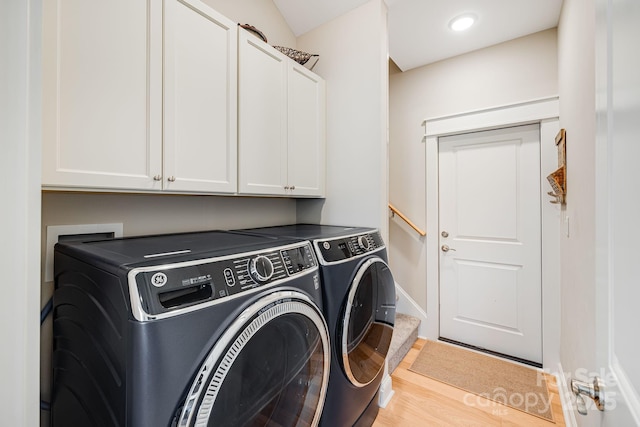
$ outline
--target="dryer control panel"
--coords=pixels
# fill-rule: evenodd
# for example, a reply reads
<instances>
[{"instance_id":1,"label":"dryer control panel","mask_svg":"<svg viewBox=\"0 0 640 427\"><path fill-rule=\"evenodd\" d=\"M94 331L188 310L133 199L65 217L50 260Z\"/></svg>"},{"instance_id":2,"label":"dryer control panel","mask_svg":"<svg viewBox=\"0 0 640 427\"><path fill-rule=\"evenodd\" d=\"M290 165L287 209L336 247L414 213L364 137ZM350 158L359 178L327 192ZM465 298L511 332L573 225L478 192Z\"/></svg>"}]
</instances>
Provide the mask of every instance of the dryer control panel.
<instances>
[{"instance_id":1,"label":"dryer control panel","mask_svg":"<svg viewBox=\"0 0 640 427\"><path fill-rule=\"evenodd\" d=\"M134 268L129 274L129 287L134 315L137 320L150 320L176 314L186 308L206 304L210 305L255 289L285 283L295 277L317 270L317 262L309 242L307 242L266 250L158 266Z\"/></svg>"},{"instance_id":2,"label":"dryer control panel","mask_svg":"<svg viewBox=\"0 0 640 427\"><path fill-rule=\"evenodd\" d=\"M326 264L333 263L337 263L375 251L385 247L382 237L378 231L371 232L331 239L314 240L314 244L318 250L322 262Z\"/></svg>"}]
</instances>

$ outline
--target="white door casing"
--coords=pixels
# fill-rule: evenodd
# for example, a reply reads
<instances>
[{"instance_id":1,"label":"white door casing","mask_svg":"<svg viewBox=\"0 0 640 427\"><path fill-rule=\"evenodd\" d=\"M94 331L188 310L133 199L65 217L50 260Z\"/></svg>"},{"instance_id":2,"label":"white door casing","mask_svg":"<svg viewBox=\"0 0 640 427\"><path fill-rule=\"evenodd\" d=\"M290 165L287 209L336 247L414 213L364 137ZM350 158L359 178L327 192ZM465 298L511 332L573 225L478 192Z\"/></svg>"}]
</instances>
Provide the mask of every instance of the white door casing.
<instances>
[{"instance_id":1,"label":"white door casing","mask_svg":"<svg viewBox=\"0 0 640 427\"><path fill-rule=\"evenodd\" d=\"M542 363L541 289L540 153L539 124L450 136L439 138L440 216L440 336L449 339L537 363Z\"/></svg>"},{"instance_id":2,"label":"white door casing","mask_svg":"<svg viewBox=\"0 0 640 427\"><path fill-rule=\"evenodd\" d=\"M440 244L438 178L438 138L444 136L525 124L539 123L541 136L541 160L542 168L541 187L545 188L547 175L557 168L557 154L554 139L559 129L558 117L559 109L559 101L557 97L549 97L453 115L426 119L423 124L425 128L426 158L426 193L427 235L425 239L427 290L427 306L426 338L438 339L440 330L439 311ZM543 366L558 366L560 341L559 330L557 326L560 322L560 297L558 285L560 279L559 260L560 206L548 203L548 196L543 193L541 210L542 214L542 283L543 301L542 305L543 319Z\"/></svg>"}]
</instances>

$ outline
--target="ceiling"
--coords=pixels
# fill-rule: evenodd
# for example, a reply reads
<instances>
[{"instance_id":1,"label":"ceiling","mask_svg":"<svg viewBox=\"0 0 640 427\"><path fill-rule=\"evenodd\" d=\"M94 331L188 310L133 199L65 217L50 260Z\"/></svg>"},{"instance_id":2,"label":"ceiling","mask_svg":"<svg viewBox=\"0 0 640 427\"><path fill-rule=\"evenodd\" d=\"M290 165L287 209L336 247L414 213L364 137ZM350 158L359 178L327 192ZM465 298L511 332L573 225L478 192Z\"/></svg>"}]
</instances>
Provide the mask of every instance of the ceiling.
<instances>
[{"instance_id":1,"label":"ceiling","mask_svg":"<svg viewBox=\"0 0 640 427\"><path fill-rule=\"evenodd\" d=\"M537 32L557 26L563 0L385 0L388 5L389 53L392 60L404 71ZM295 35L299 36L318 26L358 7L370 0L273 0ZM455 33L447 27L451 19L463 13L473 13L477 18L477 23L469 30L462 33Z\"/></svg>"}]
</instances>

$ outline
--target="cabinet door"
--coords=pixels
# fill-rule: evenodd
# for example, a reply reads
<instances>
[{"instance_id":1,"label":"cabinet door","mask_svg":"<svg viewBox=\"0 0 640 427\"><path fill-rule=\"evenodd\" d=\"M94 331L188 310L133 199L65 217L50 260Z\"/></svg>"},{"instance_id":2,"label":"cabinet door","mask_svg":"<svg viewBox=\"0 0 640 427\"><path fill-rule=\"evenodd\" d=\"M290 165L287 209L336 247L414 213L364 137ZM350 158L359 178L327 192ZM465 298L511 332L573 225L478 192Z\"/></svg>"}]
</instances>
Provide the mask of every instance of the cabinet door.
<instances>
[{"instance_id":1,"label":"cabinet door","mask_svg":"<svg viewBox=\"0 0 640 427\"><path fill-rule=\"evenodd\" d=\"M287 88L286 71L288 59L271 47L242 29L239 33L239 156L239 189L240 193L285 195L287 169Z\"/></svg>"},{"instance_id":2,"label":"cabinet door","mask_svg":"<svg viewBox=\"0 0 640 427\"><path fill-rule=\"evenodd\" d=\"M198 0L165 0L165 11L164 45L165 49L164 72L164 166L163 186L166 190L206 192L236 192L237 185L237 25Z\"/></svg>"},{"instance_id":3,"label":"cabinet door","mask_svg":"<svg viewBox=\"0 0 640 427\"><path fill-rule=\"evenodd\" d=\"M152 178L161 173L162 27L162 11L159 2L136 0L113 0L98 2L89 2L85 0L52 0L43 2L43 186L137 189L159 189L161 184Z\"/></svg>"},{"instance_id":4,"label":"cabinet door","mask_svg":"<svg viewBox=\"0 0 640 427\"><path fill-rule=\"evenodd\" d=\"M325 109L325 83L323 79L298 64L294 63L289 70L288 81L288 178L287 182L293 196L324 196L326 168L325 139L326 126Z\"/></svg>"}]
</instances>

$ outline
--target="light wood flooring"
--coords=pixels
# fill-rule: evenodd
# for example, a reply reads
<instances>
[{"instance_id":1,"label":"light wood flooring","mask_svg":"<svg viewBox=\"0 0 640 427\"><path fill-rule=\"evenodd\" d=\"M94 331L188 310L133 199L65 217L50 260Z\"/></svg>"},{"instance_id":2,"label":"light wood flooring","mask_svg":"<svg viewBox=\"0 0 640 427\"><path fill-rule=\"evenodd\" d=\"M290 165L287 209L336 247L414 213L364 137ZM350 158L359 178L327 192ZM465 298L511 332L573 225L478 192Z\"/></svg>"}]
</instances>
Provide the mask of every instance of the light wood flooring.
<instances>
[{"instance_id":1,"label":"light wood flooring","mask_svg":"<svg viewBox=\"0 0 640 427\"><path fill-rule=\"evenodd\" d=\"M547 375L548 390L552 401L551 405L555 424L546 420L480 397L413 372L409 368L426 341L419 339L392 375L394 394L386 408L381 408L373 427L451 426L501 426L564 427L565 425L555 377Z\"/></svg>"}]
</instances>

